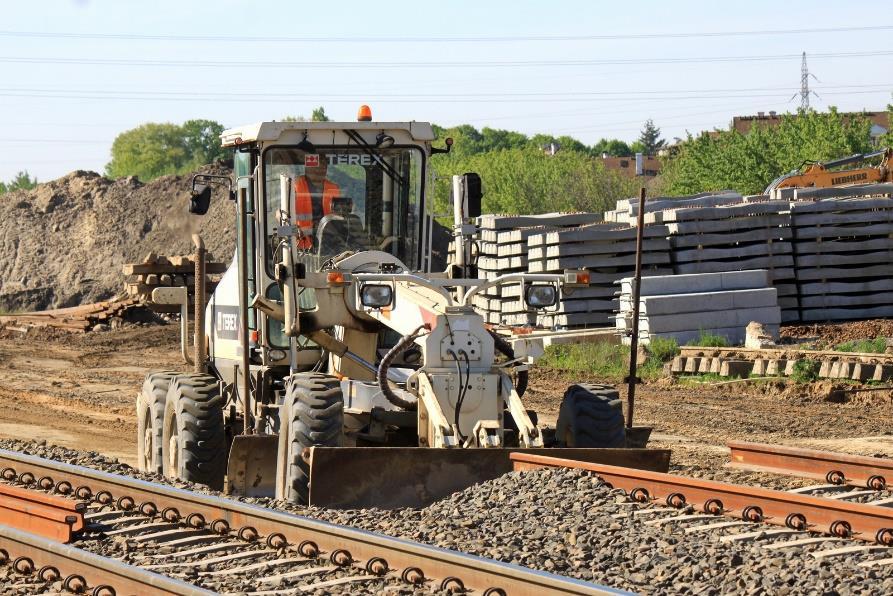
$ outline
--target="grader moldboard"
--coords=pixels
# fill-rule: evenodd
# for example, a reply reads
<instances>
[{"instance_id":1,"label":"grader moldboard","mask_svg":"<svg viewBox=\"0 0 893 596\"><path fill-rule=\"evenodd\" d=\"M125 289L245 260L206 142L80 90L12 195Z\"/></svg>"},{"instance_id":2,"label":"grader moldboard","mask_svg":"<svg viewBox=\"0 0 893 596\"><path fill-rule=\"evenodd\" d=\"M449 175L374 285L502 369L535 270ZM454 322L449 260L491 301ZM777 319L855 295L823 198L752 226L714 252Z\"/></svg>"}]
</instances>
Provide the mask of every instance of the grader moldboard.
<instances>
[{"instance_id":1,"label":"grader moldboard","mask_svg":"<svg viewBox=\"0 0 893 596\"><path fill-rule=\"evenodd\" d=\"M516 284L530 309L548 308L589 279L583 270L559 274L509 274L487 282L476 278L471 237L480 207L480 179L473 174L452 177L454 259L437 267L433 244L437 226L427 192L432 184L431 156L451 150L435 147L432 125L419 122L372 122L367 107L356 122L265 122L224 131L222 145L234 149L234 178L196 175L189 212L203 216L209 209L213 187L224 187L238 208L237 255L204 305L204 246L194 235L198 256L193 354L187 348L188 297L185 288L158 288L152 299L182 306L183 355L194 371L149 373L137 400L139 468L247 496L265 496L329 507L417 507L510 470L509 452L542 452L559 457L666 471L669 451L627 448L619 396L611 386L573 385L563 399L555 433L548 434L522 402L529 364L542 354L549 332L514 334L488 327L471 305L473 295L498 285Z\"/></svg>"}]
</instances>

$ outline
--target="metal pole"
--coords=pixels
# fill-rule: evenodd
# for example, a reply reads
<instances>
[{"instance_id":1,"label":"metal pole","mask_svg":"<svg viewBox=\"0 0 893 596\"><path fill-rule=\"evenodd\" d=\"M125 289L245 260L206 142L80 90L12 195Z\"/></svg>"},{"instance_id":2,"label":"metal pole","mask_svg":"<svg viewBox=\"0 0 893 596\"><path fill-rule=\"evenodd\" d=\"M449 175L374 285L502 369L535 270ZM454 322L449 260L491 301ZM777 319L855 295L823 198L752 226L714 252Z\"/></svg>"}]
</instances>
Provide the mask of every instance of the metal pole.
<instances>
[{"instance_id":1,"label":"metal pole","mask_svg":"<svg viewBox=\"0 0 893 596\"><path fill-rule=\"evenodd\" d=\"M248 301L248 239L247 206L247 188L243 187L239 189L238 209L240 234L239 259L239 280L241 345L242 349L241 369L243 384L241 391L244 405L243 434L252 434L251 415L250 372L249 354Z\"/></svg>"},{"instance_id":2,"label":"metal pole","mask_svg":"<svg viewBox=\"0 0 893 596\"><path fill-rule=\"evenodd\" d=\"M644 228L645 197L646 193L645 188L641 187L639 196L637 220L636 255L635 274L632 295L633 306L632 311L632 332L630 344L630 361L628 381L628 391L627 428L631 428L633 424L635 392L637 377L637 358L639 325L641 270L643 236Z\"/></svg>"}]
</instances>

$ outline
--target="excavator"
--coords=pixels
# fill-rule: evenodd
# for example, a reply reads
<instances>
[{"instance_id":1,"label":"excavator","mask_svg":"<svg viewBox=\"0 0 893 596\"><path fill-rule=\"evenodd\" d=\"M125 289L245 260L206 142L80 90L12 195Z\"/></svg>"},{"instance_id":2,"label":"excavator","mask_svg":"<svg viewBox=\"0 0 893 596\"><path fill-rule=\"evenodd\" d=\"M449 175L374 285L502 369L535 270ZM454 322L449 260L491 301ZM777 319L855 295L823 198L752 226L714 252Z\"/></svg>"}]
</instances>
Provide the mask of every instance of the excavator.
<instances>
[{"instance_id":1,"label":"excavator","mask_svg":"<svg viewBox=\"0 0 893 596\"><path fill-rule=\"evenodd\" d=\"M874 152L863 154L856 154L822 163L818 162L808 164L805 168L788 173L778 177L766 189L764 194L770 194L773 190L781 188L806 187L828 187L886 182L893 180L889 165L893 152L892 148L885 148ZM877 158L881 158L879 165L850 169L837 169L847 165L867 162Z\"/></svg>"},{"instance_id":2,"label":"excavator","mask_svg":"<svg viewBox=\"0 0 893 596\"><path fill-rule=\"evenodd\" d=\"M424 122L375 122L364 105L356 122L263 122L224 130L221 145L234 151L234 176L195 175L188 217L205 215L221 190L235 205L238 234L234 259L205 304L202 238L194 236L197 263L192 352L187 348L189 298L185 287L157 288L152 300L180 306L182 354L193 370L149 373L136 400L139 469L239 494L333 507L416 507L511 470L510 453L519 450L588 461L666 471L670 452L628 446L619 396L613 387L578 382L566 390L554 430L543 426L523 401L529 365L542 355L551 335L548 330L520 333L489 327L472 305L474 295L500 285L516 285L529 310L548 308L589 281L588 271L568 270L558 274L507 274L489 281L475 276L473 240L482 197L481 179L474 173L451 176L454 258L441 271L433 257L435 214L430 197L436 155L450 152L452 141L435 148L433 126Z\"/></svg>"}]
</instances>

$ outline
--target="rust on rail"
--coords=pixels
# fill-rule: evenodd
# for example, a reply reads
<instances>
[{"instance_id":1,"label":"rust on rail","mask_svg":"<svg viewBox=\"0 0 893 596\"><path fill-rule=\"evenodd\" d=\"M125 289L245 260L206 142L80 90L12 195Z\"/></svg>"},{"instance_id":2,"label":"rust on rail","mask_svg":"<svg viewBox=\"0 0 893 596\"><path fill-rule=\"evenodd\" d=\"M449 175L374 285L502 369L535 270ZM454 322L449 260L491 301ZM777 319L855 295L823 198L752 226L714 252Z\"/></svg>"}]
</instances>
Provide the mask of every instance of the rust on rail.
<instances>
[{"instance_id":1,"label":"rust on rail","mask_svg":"<svg viewBox=\"0 0 893 596\"><path fill-rule=\"evenodd\" d=\"M755 522L762 522L788 527L792 529L824 532L840 537L848 537L875 542L887 546L893 546L893 509L873 505L847 502L756 487L745 486L668 474L519 453L511 455L514 470L528 470L542 468L576 468L591 471L613 487L625 490L632 498L644 502L658 502L681 508L690 505L706 513L721 514Z\"/></svg>"},{"instance_id":2,"label":"rust on rail","mask_svg":"<svg viewBox=\"0 0 893 596\"><path fill-rule=\"evenodd\" d=\"M893 459L861 456L803 448L738 441L727 442L730 451L729 467L752 471L776 473L820 480L835 484L859 485L878 490L884 489L893 479Z\"/></svg>"},{"instance_id":3,"label":"rust on rail","mask_svg":"<svg viewBox=\"0 0 893 596\"><path fill-rule=\"evenodd\" d=\"M64 543L71 541L75 533L84 527L83 511L87 508L84 504L59 496L46 494L41 492L4 484L0 484L0 525L11 527Z\"/></svg>"}]
</instances>

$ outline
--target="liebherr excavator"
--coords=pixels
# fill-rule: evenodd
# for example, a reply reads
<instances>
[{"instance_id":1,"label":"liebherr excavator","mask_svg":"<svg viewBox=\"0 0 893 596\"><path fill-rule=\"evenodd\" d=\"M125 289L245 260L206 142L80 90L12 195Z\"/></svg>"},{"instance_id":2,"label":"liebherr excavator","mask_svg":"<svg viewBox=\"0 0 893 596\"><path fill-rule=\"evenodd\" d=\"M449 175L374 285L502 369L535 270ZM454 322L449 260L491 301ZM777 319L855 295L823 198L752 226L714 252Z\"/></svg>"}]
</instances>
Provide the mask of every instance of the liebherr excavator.
<instances>
[{"instance_id":1,"label":"liebherr excavator","mask_svg":"<svg viewBox=\"0 0 893 596\"><path fill-rule=\"evenodd\" d=\"M267 495L298 502L327 505L415 506L508 470L511 449L539 450L553 443L549 453L589 460L661 468L637 450L591 449L626 447L619 394L610 386L572 385L563 401L554 439L546 435L522 400L529 364L543 353L543 336L501 334L489 329L471 306L471 297L495 285L516 284L530 309L550 307L564 294L589 283L586 271L567 271L562 274L510 274L488 282L475 277L470 239L480 207L480 179L474 174L452 177L455 260L445 271L432 271L433 213L427 193L432 178L430 158L451 148L435 148L432 125L420 122L372 122L371 117L352 122L266 122L225 130L221 144L234 150L234 178L196 175L189 212L200 216L210 209L213 188L224 189L236 204L239 228L235 258L205 306L202 273L198 271L193 356L186 348L186 288L159 288L152 299L182 306L184 356L194 364L194 371L149 373L137 399L139 468L247 495Z\"/></svg>"}]
</instances>

